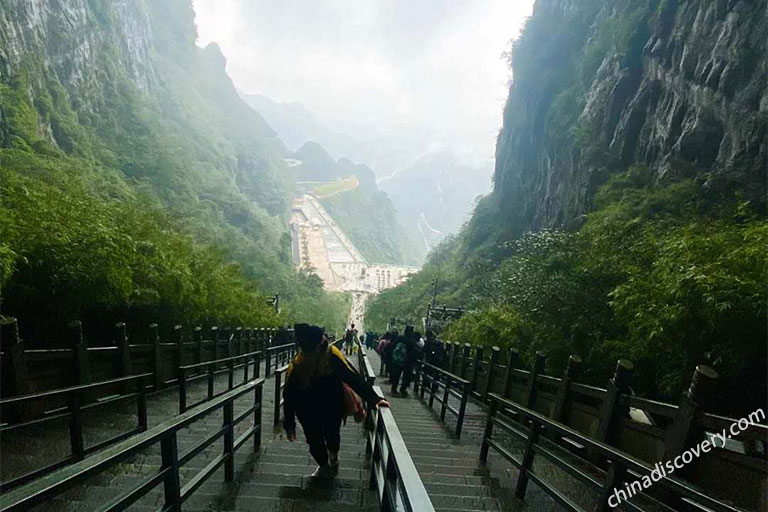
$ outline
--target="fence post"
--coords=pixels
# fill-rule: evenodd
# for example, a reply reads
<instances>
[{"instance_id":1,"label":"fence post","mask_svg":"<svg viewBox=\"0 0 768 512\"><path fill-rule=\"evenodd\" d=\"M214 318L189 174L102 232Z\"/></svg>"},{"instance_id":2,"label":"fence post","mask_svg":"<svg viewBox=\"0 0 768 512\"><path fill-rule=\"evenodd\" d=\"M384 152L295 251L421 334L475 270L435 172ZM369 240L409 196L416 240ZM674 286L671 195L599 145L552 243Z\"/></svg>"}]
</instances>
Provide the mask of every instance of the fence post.
<instances>
[{"instance_id":1,"label":"fence post","mask_svg":"<svg viewBox=\"0 0 768 512\"><path fill-rule=\"evenodd\" d=\"M174 430L161 439L161 453L162 469L170 469L164 480L164 505L163 509L175 512L181 512L180 482L179 475L178 449L176 439L176 433Z\"/></svg>"},{"instance_id":2,"label":"fence post","mask_svg":"<svg viewBox=\"0 0 768 512\"><path fill-rule=\"evenodd\" d=\"M226 458L224 463L225 475L225 481L230 482L234 480L234 416L233 399L229 399L223 406L223 425L226 429L223 436L224 442L224 451Z\"/></svg>"},{"instance_id":3,"label":"fence post","mask_svg":"<svg viewBox=\"0 0 768 512\"><path fill-rule=\"evenodd\" d=\"M126 330L126 326L124 322L119 322L115 324L115 341L118 351L120 376L128 376L132 374L132 366L131 362L129 342Z\"/></svg>"},{"instance_id":4,"label":"fence post","mask_svg":"<svg viewBox=\"0 0 768 512\"><path fill-rule=\"evenodd\" d=\"M71 452L75 460L82 460L85 454L82 427L81 402L82 400L81 391L74 391L69 393L67 397L68 401L68 407L70 415L69 422L69 432L70 436Z\"/></svg>"},{"instance_id":5,"label":"fence post","mask_svg":"<svg viewBox=\"0 0 768 512\"><path fill-rule=\"evenodd\" d=\"M529 381L524 404L528 409L533 409L536 397L536 383L537 377L542 371L545 365L546 357L542 352L538 351L535 356L535 361L529 376Z\"/></svg>"},{"instance_id":6,"label":"fence post","mask_svg":"<svg viewBox=\"0 0 768 512\"><path fill-rule=\"evenodd\" d=\"M187 408L187 397L186 376L186 372L183 368L179 368L179 414L186 412Z\"/></svg>"},{"instance_id":7,"label":"fence post","mask_svg":"<svg viewBox=\"0 0 768 512\"><path fill-rule=\"evenodd\" d=\"M493 346L491 349L491 353L490 357L489 366L487 374L487 378L485 387L483 391L482 400L487 403L489 393L492 388L494 376L495 376L496 366L498 363L500 355L500 348L497 346Z\"/></svg>"},{"instance_id":8,"label":"fence post","mask_svg":"<svg viewBox=\"0 0 768 512\"><path fill-rule=\"evenodd\" d=\"M514 370L520 365L519 356L519 351L515 348L510 348L508 353L506 371L505 369L504 387L502 391L502 397L509 398L511 390L510 390L513 374L514 376Z\"/></svg>"},{"instance_id":9,"label":"fence post","mask_svg":"<svg viewBox=\"0 0 768 512\"><path fill-rule=\"evenodd\" d=\"M146 431L148 426L147 417L146 385L145 384L144 377L140 377L137 381L137 410L138 430L142 432Z\"/></svg>"},{"instance_id":10,"label":"fence post","mask_svg":"<svg viewBox=\"0 0 768 512\"><path fill-rule=\"evenodd\" d=\"M154 386L155 391L160 390L163 384L162 371L162 359L160 341L158 331L158 326L155 322L148 325L148 341L152 346L153 352Z\"/></svg>"},{"instance_id":11,"label":"fence post","mask_svg":"<svg viewBox=\"0 0 768 512\"><path fill-rule=\"evenodd\" d=\"M172 340L175 344L176 348L175 355L175 376L178 380L180 377L180 368L184 363L184 345L182 333L182 325L174 325L172 333Z\"/></svg>"},{"instance_id":12,"label":"fence post","mask_svg":"<svg viewBox=\"0 0 768 512\"><path fill-rule=\"evenodd\" d=\"M280 400L282 380L282 372L276 369L275 374L275 385L274 408L274 426L278 425L280 421Z\"/></svg>"},{"instance_id":13,"label":"fence post","mask_svg":"<svg viewBox=\"0 0 768 512\"><path fill-rule=\"evenodd\" d=\"M577 355L570 355L568 361L566 370L560 384L551 416L553 420L561 423L565 423L569 403L571 382L580 374L582 359Z\"/></svg>"},{"instance_id":14,"label":"fence post","mask_svg":"<svg viewBox=\"0 0 768 512\"><path fill-rule=\"evenodd\" d=\"M207 396L209 400L213 398L214 394L214 364L210 362L207 366Z\"/></svg>"},{"instance_id":15,"label":"fence post","mask_svg":"<svg viewBox=\"0 0 768 512\"><path fill-rule=\"evenodd\" d=\"M204 359L203 344L202 327L197 325L194 329L194 342L196 346L197 358L196 363L201 363Z\"/></svg>"},{"instance_id":16,"label":"fence post","mask_svg":"<svg viewBox=\"0 0 768 512\"><path fill-rule=\"evenodd\" d=\"M461 360L461 370L460 375L462 379L466 379L467 363L469 359L470 355L471 345L468 343L464 343L463 350Z\"/></svg>"},{"instance_id":17,"label":"fence post","mask_svg":"<svg viewBox=\"0 0 768 512\"><path fill-rule=\"evenodd\" d=\"M9 317L0 320L0 339L2 342L2 348L7 356L10 360L8 368L10 375L9 384L11 388L9 396L25 394L31 391L29 384L28 371L24 347L24 342L20 339L17 318ZM18 414L22 416L21 409Z\"/></svg>"},{"instance_id":18,"label":"fence post","mask_svg":"<svg viewBox=\"0 0 768 512\"><path fill-rule=\"evenodd\" d=\"M620 462L616 461L611 461L605 483L602 487L599 500L595 509L596 512L605 512L615 509L609 503L609 498L613 495L614 489L618 488L625 479L626 470Z\"/></svg>"},{"instance_id":19,"label":"fence post","mask_svg":"<svg viewBox=\"0 0 768 512\"><path fill-rule=\"evenodd\" d=\"M457 438L460 438L461 433L465 414L468 397L469 396L471 383L467 383L463 384L460 404L458 417L457 418L457 424L455 432Z\"/></svg>"},{"instance_id":20,"label":"fence post","mask_svg":"<svg viewBox=\"0 0 768 512\"><path fill-rule=\"evenodd\" d=\"M628 391L633 371L633 364L628 360L622 359L617 361L613 378L608 383L599 414L599 422L595 436L596 440L609 444L613 429L619 417L626 411L617 407L620 395Z\"/></svg>"},{"instance_id":21,"label":"fence post","mask_svg":"<svg viewBox=\"0 0 768 512\"><path fill-rule=\"evenodd\" d=\"M90 363L82 332L82 323L78 320L73 320L68 325L69 337L72 349L74 365L75 384L87 384L91 383Z\"/></svg>"},{"instance_id":22,"label":"fence post","mask_svg":"<svg viewBox=\"0 0 768 512\"><path fill-rule=\"evenodd\" d=\"M265 348L264 352L265 354L265 378L267 378L270 376L271 356L271 352L269 348Z\"/></svg>"},{"instance_id":23,"label":"fence post","mask_svg":"<svg viewBox=\"0 0 768 512\"><path fill-rule=\"evenodd\" d=\"M472 375L470 380L472 385L472 389L473 393L479 393L478 388L478 379L482 364L483 361L484 347L480 346L475 346L475 354L473 362L473 368Z\"/></svg>"},{"instance_id":24,"label":"fence post","mask_svg":"<svg viewBox=\"0 0 768 512\"><path fill-rule=\"evenodd\" d=\"M443 401L441 405L440 416L442 422L445 422L445 418L449 399L450 399L450 395L451 379L446 377L445 381Z\"/></svg>"},{"instance_id":25,"label":"fence post","mask_svg":"<svg viewBox=\"0 0 768 512\"><path fill-rule=\"evenodd\" d=\"M479 456L481 463L485 464L487 461L489 449L489 441L492 435L493 427L493 419L496 414L498 404L496 400L491 400L491 402L487 413L485 426L481 444L480 456Z\"/></svg>"},{"instance_id":26,"label":"fence post","mask_svg":"<svg viewBox=\"0 0 768 512\"><path fill-rule=\"evenodd\" d=\"M664 460L672 460L690 446L692 440L698 437L702 430L695 422L698 412L706 403L710 401L714 393L718 377L718 373L710 367L705 365L698 365L695 370L688 390L683 393L678 411L668 432L665 441Z\"/></svg>"},{"instance_id":27,"label":"fence post","mask_svg":"<svg viewBox=\"0 0 768 512\"><path fill-rule=\"evenodd\" d=\"M262 423L263 392L263 385L257 385L254 390L254 403L259 405L253 410L253 425L255 429L254 434L254 452L258 451L261 445Z\"/></svg>"},{"instance_id":28,"label":"fence post","mask_svg":"<svg viewBox=\"0 0 768 512\"><path fill-rule=\"evenodd\" d=\"M220 358L219 347L219 330L217 326L213 326L210 328L211 332L211 336L213 343L213 360L217 360Z\"/></svg>"},{"instance_id":29,"label":"fence post","mask_svg":"<svg viewBox=\"0 0 768 512\"><path fill-rule=\"evenodd\" d=\"M525 495L529 478L528 474L532 467L534 456L534 446L537 442L541 428L541 426L536 420L532 420L531 423L528 437L526 443L516 484L514 494L517 499L523 499Z\"/></svg>"}]
</instances>

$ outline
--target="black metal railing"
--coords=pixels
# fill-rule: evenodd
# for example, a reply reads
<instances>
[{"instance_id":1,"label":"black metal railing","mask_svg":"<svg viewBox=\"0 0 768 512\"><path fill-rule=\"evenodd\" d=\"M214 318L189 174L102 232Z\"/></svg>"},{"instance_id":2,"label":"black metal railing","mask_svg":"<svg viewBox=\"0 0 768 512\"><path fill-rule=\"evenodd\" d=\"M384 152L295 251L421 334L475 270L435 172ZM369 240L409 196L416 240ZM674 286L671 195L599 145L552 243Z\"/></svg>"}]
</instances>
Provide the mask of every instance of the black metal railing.
<instances>
[{"instance_id":1,"label":"black metal railing","mask_svg":"<svg viewBox=\"0 0 768 512\"><path fill-rule=\"evenodd\" d=\"M433 512L434 508L390 410L385 407L380 408L370 407L368 411L368 420L367 453L371 455L371 470L369 482L370 488L376 490L381 510L385 512L404 511ZM383 396L380 387L373 387L379 395Z\"/></svg>"},{"instance_id":2,"label":"black metal railing","mask_svg":"<svg viewBox=\"0 0 768 512\"><path fill-rule=\"evenodd\" d=\"M80 385L37 393L18 396L0 400L0 411L5 412L12 411L16 413L34 402L66 400L66 406L44 412L41 417L16 423L7 423L4 419L0 429L0 436L10 432L61 419L69 418L68 426L70 443L70 456L46 466L27 473L0 484L0 491L5 492L64 466L83 459L86 455L118 442L139 432L145 431L147 427L147 412L145 383L152 379L152 374L148 373L119 378L85 385ZM137 398L137 427L91 446L84 445L82 412L132 398ZM124 388L133 386L134 392L116 394L112 391L108 396L94 397L94 391L105 388Z\"/></svg>"},{"instance_id":3,"label":"black metal railing","mask_svg":"<svg viewBox=\"0 0 768 512\"><path fill-rule=\"evenodd\" d=\"M125 510L161 483L164 488L164 504L160 509L166 511L180 511L183 503L220 467L224 464L224 477L227 482L234 480L234 454L249 438L254 437L254 451L259 449L261 442L261 405L264 379L251 381L237 389L230 391L208 403L202 404L170 420L74 464L60 469L26 485L17 488L0 496L0 509L7 511L26 510L51 498L95 475L110 469L126 459L153 445L160 444L161 452L161 466L155 474L117 496L99 509L105 512ZM223 409L224 422L223 427L183 454L179 455L177 434L180 430L220 408ZM220 438L223 438L223 452L182 486L179 473L180 467L187 463ZM246 410L235 417L233 401L254 391L254 403ZM252 414L253 425L235 440L234 427Z\"/></svg>"},{"instance_id":4,"label":"black metal railing","mask_svg":"<svg viewBox=\"0 0 768 512\"><path fill-rule=\"evenodd\" d=\"M369 359L366 354L364 348L358 339L358 365L357 365L359 373L364 377L369 385L373 385L375 381L375 374Z\"/></svg>"},{"instance_id":5,"label":"black metal railing","mask_svg":"<svg viewBox=\"0 0 768 512\"><path fill-rule=\"evenodd\" d=\"M294 343L288 343L282 345L266 348L265 371L265 377L269 377L273 368L277 368L284 365L288 364L293 356L297 353L297 345Z\"/></svg>"},{"instance_id":6,"label":"black metal railing","mask_svg":"<svg viewBox=\"0 0 768 512\"><path fill-rule=\"evenodd\" d=\"M183 413L188 409L219 396L225 392L215 393L215 375L228 373L228 391L245 384L249 381L249 365L254 364L253 379L258 379L260 372L260 365L261 351L255 351L250 353L187 365L179 366L179 413ZM203 379L207 379L207 393L206 397L192 404L188 404L188 384ZM235 386L235 371L242 368L243 374L242 381ZM190 374L197 371L194 375Z\"/></svg>"},{"instance_id":7,"label":"black metal railing","mask_svg":"<svg viewBox=\"0 0 768 512\"><path fill-rule=\"evenodd\" d=\"M414 393L419 395L424 401L425 391L429 392L428 404L431 409L436 399L441 405L440 412L440 420L444 423L448 411L456 417L456 425L454 431L456 438L460 438L464 421L467 403L471 390L471 382L461 378L442 369L424 362L419 361L414 382ZM458 409L450 404L450 397L456 398L459 402ZM442 394L437 392L442 388Z\"/></svg>"},{"instance_id":8,"label":"black metal railing","mask_svg":"<svg viewBox=\"0 0 768 512\"><path fill-rule=\"evenodd\" d=\"M618 507L617 497L623 492L627 499L621 501L621 509L642 511L647 510L677 510L667 505L673 500L687 502L690 509L720 512L735 512L739 510L723 502L706 495L680 479L659 474L655 480L652 473L655 468L613 447L584 435L539 413L494 394L489 394L490 401L479 459L485 464L491 448L520 470L515 487L515 498L524 499L528 482L532 481L566 510L577 512L589 510L606 511ZM597 496L589 506L582 506L533 469L535 456L540 456L593 490ZM544 429L561 437L572 439L583 445L590 455L590 462L558 448L541 435ZM494 438L494 428L499 428L506 437L524 442L524 452L518 461L502 440ZM636 494L628 493L624 483L642 479L644 476L656 483L652 489L639 488L643 493ZM608 466L607 472L600 468L604 464ZM600 466L593 462L600 458Z\"/></svg>"},{"instance_id":9,"label":"black metal railing","mask_svg":"<svg viewBox=\"0 0 768 512\"><path fill-rule=\"evenodd\" d=\"M286 378L284 377L287 372L289 366L287 364L280 367L275 370L275 384L274 411L273 416L274 426L276 426L280 423L281 411L284 404L283 390L284 390L286 383Z\"/></svg>"}]
</instances>

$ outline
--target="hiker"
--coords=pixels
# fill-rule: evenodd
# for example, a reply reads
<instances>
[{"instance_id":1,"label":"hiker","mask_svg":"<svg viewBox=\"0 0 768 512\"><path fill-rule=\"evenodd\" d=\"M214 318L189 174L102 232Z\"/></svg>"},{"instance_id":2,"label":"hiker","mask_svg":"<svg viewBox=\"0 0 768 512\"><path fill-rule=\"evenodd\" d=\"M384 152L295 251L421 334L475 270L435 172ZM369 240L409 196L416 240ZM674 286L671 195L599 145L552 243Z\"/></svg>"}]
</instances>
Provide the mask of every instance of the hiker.
<instances>
[{"instance_id":1,"label":"hiker","mask_svg":"<svg viewBox=\"0 0 768 512\"><path fill-rule=\"evenodd\" d=\"M311 477L327 478L335 475L339 466L340 430L344 408L344 401L348 399L348 393L345 389L345 383L370 406L388 407L389 403L381 397L352 368L338 349L329 343L322 328L305 324L296 324L294 328L300 351L290 364L286 374L284 393L284 427L288 441L296 441L296 416L301 423L310 453L319 466Z\"/></svg>"},{"instance_id":2,"label":"hiker","mask_svg":"<svg viewBox=\"0 0 768 512\"><path fill-rule=\"evenodd\" d=\"M386 373L389 377L389 382L392 383L392 354L396 344L400 337L398 330L393 330L389 338L389 342L385 345L384 350L383 356L385 367Z\"/></svg>"},{"instance_id":3,"label":"hiker","mask_svg":"<svg viewBox=\"0 0 768 512\"><path fill-rule=\"evenodd\" d=\"M400 394L404 397L408 396L406 389L410 385L416 354L416 340L414 336L413 326L406 326L405 335L398 338L392 350L390 369L391 394L396 396L398 385L402 376L402 383L400 386Z\"/></svg>"},{"instance_id":4,"label":"hiker","mask_svg":"<svg viewBox=\"0 0 768 512\"><path fill-rule=\"evenodd\" d=\"M436 367L442 367L445 354L443 341L438 339L432 329L427 329L426 333L425 350L425 362Z\"/></svg>"},{"instance_id":5,"label":"hiker","mask_svg":"<svg viewBox=\"0 0 768 512\"><path fill-rule=\"evenodd\" d=\"M354 342L357 338L357 331L353 322L345 334L344 347L345 355L351 355L352 353Z\"/></svg>"}]
</instances>

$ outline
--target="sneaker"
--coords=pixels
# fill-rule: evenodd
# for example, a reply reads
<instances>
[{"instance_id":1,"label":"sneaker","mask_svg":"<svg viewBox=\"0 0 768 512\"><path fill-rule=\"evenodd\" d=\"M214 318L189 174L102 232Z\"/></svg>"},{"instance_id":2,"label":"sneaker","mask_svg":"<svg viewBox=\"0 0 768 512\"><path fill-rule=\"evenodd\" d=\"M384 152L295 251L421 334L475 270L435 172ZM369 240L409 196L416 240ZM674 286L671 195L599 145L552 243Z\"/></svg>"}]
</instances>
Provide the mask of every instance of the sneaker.
<instances>
[{"instance_id":1,"label":"sneaker","mask_svg":"<svg viewBox=\"0 0 768 512\"><path fill-rule=\"evenodd\" d=\"M391 388L390 395L395 396L397 396L398 393L396 388L393 388L392 390Z\"/></svg>"},{"instance_id":2,"label":"sneaker","mask_svg":"<svg viewBox=\"0 0 768 512\"><path fill-rule=\"evenodd\" d=\"M320 466L309 476L312 478L324 479L331 478L335 475L335 472L331 466L326 465L324 466Z\"/></svg>"},{"instance_id":3,"label":"sneaker","mask_svg":"<svg viewBox=\"0 0 768 512\"><path fill-rule=\"evenodd\" d=\"M407 398L409 395L410 394L406 391L408 390L402 389L400 393L403 398Z\"/></svg>"}]
</instances>

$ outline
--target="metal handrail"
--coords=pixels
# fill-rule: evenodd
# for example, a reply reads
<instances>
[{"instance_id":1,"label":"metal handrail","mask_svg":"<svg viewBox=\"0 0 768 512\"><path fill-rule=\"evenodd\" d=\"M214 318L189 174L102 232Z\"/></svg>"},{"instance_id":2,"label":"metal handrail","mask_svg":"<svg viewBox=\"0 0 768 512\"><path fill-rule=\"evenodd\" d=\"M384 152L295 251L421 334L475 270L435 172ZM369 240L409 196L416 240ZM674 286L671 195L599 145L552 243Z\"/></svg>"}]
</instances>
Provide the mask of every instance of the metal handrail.
<instances>
[{"instance_id":1,"label":"metal handrail","mask_svg":"<svg viewBox=\"0 0 768 512\"><path fill-rule=\"evenodd\" d=\"M391 412L388 408L369 407L368 415L371 428L367 437L367 453L371 454L371 470L369 482L370 488L376 490L381 510L386 512L404 510L408 512L434 512L434 508ZM381 396L383 396L381 389L377 386L373 389Z\"/></svg>"},{"instance_id":2,"label":"metal handrail","mask_svg":"<svg viewBox=\"0 0 768 512\"><path fill-rule=\"evenodd\" d=\"M122 461L159 442L161 446L162 464L157 473L115 498L99 510L108 511L124 510L159 484L164 483L164 510L181 510L181 504L223 464L225 469L225 481L234 480L234 452L253 436L255 452L261 445L261 407L264 379L258 379L239 389L231 391L209 403L202 405L133 437L72 465L62 468L35 481L0 496L0 508L4 511L26 510L61 493L86 479L111 468ZM177 432L219 408L224 409L224 427L181 456L178 452ZM182 487L179 476L180 467L221 437L224 441L224 451ZM234 400L254 390L254 404L235 418L233 406ZM238 438L234 439L234 426L248 417L253 412L253 425Z\"/></svg>"},{"instance_id":3,"label":"metal handrail","mask_svg":"<svg viewBox=\"0 0 768 512\"><path fill-rule=\"evenodd\" d=\"M187 371L199 368L207 367L212 364L217 365L217 364L233 362L239 359L251 357L258 355L263 351L259 350L243 354L207 361L187 365L179 366L179 369L182 370Z\"/></svg>"},{"instance_id":4,"label":"metal handrail","mask_svg":"<svg viewBox=\"0 0 768 512\"><path fill-rule=\"evenodd\" d=\"M253 359L254 371L252 380L259 378L260 358L262 351L254 351L250 353L188 365L180 366L178 379L179 389L179 414L183 413L188 409L222 395L226 392L214 393L214 376L224 372L228 372L228 384L227 391L234 389L249 382L249 359ZM193 404L187 404L187 383L207 377L207 396ZM243 367L243 380L238 384L234 385L234 369ZM187 371L206 367L207 371L187 378ZM227 367L216 370L216 366L221 363L226 363ZM238 365L233 364L240 359L246 361Z\"/></svg>"},{"instance_id":5,"label":"metal handrail","mask_svg":"<svg viewBox=\"0 0 768 512\"><path fill-rule=\"evenodd\" d=\"M613 508L607 502L614 489L619 488L623 481L638 479L644 476L650 478L654 468L636 458L609 445L586 436L574 429L552 420L546 416L494 394L489 394L490 402L481 448L480 457L481 462L486 463L490 447L520 470L516 484L515 497L523 500L526 490L528 481L532 480L562 506L568 510L579 512L583 511L569 500L553 486L532 470L534 456L538 454L559 462L558 467L567 466L567 471L589 485L600 486L600 496L596 505L598 510L609 510ZM594 456L601 457L610 463L608 474L604 483L597 481L589 474L571 465L566 464L548 449L539 443L539 435L544 428L561 436L573 439L582 444ZM736 508L704 494L678 478L663 475L655 484L663 486L664 491L673 493L717 512L740 512ZM525 439L525 452L518 462L502 444L492 438L494 427L499 427L507 433ZM500 411L510 411L518 416L519 424L530 423L526 435L510 425L512 421L497 417ZM629 500L621 505L637 510L643 510ZM643 498L658 503L654 498L643 492Z\"/></svg>"},{"instance_id":6,"label":"metal handrail","mask_svg":"<svg viewBox=\"0 0 768 512\"><path fill-rule=\"evenodd\" d=\"M275 369L275 386L274 409L274 426L278 425L280 421L280 412L284 403L284 398L282 392L285 387L287 379L282 378L287 371L290 365L286 365Z\"/></svg>"},{"instance_id":7,"label":"metal handrail","mask_svg":"<svg viewBox=\"0 0 768 512\"><path fill-rule=\"evenodd\" d=\"M84 458L87 454L95 452L147 429L147 410L145 380L149 379L153 374L145 373L88 384L72 386L38 393L28 394L0 400L0 407L11 405L22 406L28 402L62 396L67 398L67 406L52 411L40 418L13 424L0 424L0 433L6 432L65 418L69 418L68 426L70 443L70 456L24 474L0 484L0 491L5 492ZM94 408L135 397L137 398L137 424L135 428L88 447L85 446L83 431L82 412ZM127 384L135 381L136 391L112 396L83 405L85 395L92 390L112 385Z\"/></svg>"},{"instance_id":8,"label":"metal handrail","mask_svg":"<svg viewBox=\"0 0 768 512\"><path fill-rule=\"evenodd\" d=\"M273 360L275 369L281 364L287 364L290 357L296 353L297 347L297 343L289 343L278 346L270 347L266 348L265 365L265 378L270 376L272 365L273 367ZM274 360L273 357L273 352L274 354Z\"/></svg>"},{"instance_id":9,"label":"metal handrail","mask_svg":"<svg viewBox=\"0 0 768 512\"><path fill-rule=\"evenodd\" d=\"M431 409L436 399L441 404L440 417L441 421L445 422L446 413L450 412L456 416L457 421L454 432L457 439L461 437L467 402L471 392L471 382L433 365L420 360L414 383L414 393L419 395L422 400L424 399L426 381L429 380L429 399L428 404ZM449 396L455 396L461 401L458 410L449 404ZM438 388L444 388L443 397L436 394ZM453 390L452 385L453 385L461 391ZM444 379L439 379L437 375Z\"/></svg>"}]
</instances>

